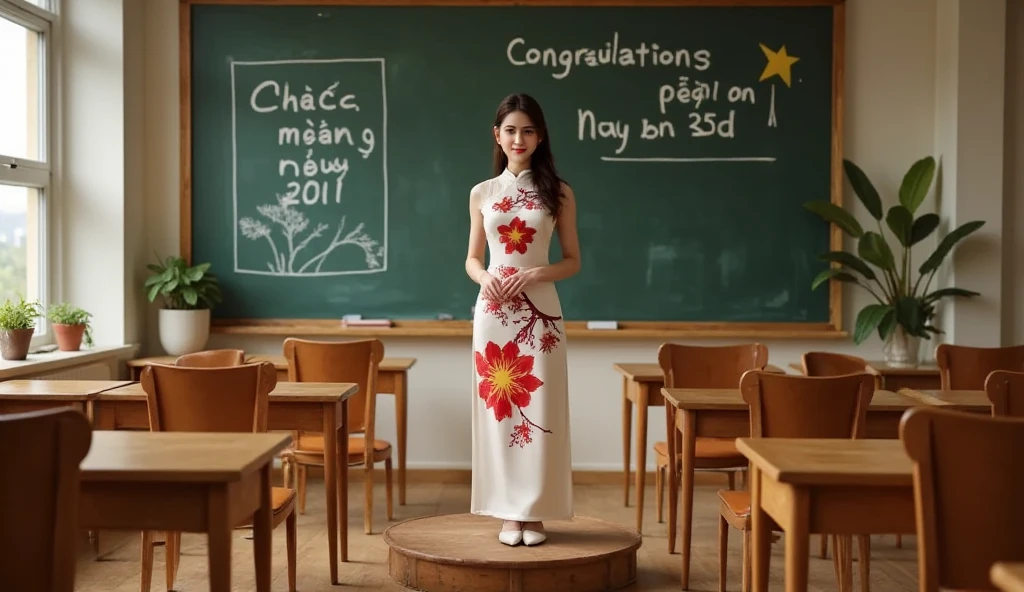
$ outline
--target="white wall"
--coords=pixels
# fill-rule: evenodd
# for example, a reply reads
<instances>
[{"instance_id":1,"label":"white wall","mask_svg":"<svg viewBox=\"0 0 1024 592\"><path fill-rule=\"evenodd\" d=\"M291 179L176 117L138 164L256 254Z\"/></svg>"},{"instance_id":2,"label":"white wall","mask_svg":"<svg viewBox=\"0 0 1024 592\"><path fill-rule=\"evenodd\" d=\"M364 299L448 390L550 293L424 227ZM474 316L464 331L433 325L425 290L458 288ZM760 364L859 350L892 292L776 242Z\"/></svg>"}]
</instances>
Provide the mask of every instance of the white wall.
<instances>
[{"instance_id":1,"label":"white wall","mask_svg":"<svg viewBox=\"0 0 1024 592\"><path fill-rule=\"evenodd\" d=\"M178 55L177 0L149 0L143 9L124 11L124 27L141 26L141 32L115 30L126 52L94 66L101 71L74 72L73 80L99 76L108 90L69 98L80 102L68 111L86 130L113 129L129 143L115 150L102 146L103 169L76 173L92 184L76 214L109 227L109 213L100 197L110 192L118 230L132 217L134 156L141 154L143 237L134 236L135 226L120 233L71 232L70 259L82 267L68 272L66 280L82 298L126 295L118 330L128 333L133 309L146 311L144 354L160 354L156 331L156 308L145 302L137 289L154 249L164 254L177 252L179 204ZM935 99L947 83L958 87L957 100L980 105L1003 101L961 80L950 82L943 55L950 46L940 44L939 15L936 0L859 0L847 3L845 155L862 166L882 192L892 199L910 163L947 145L944 135L958 136L959 156L972 149L994 150L986 138L961 134L949 103ZM469 467L470 339L386 339L387 355L418 357L410 377L409 467ZM624 341L570 340L569 370L574 462L577 469L621 469L620 379L612 370L613 362L653 361L659 342L651 340ZM773 364L786 365L811 348L847 351L878 360L882 352L877 339L857 348L847 341L778 341L768 341ZM985 295L970 306L1005 308L1014 300L1010 281L1003 285L1003 269L973 260L969 286ZM956 19L957 36L942 33L943 44L956 40L955 52L967 51L962 41L998 34L981 28L986 15L973 13L961 21L960 12L969 9L969 3L955 1L946 7ZM216 334L209 346L237 345L255 353L280 353L281 338L235 338ZM1007 210L1024 217L1021 175L1024 166L1016 165L1017 173L1005 175ZM1007 131L1006 166L1021 162L1021 116L1007 109L1006 122L1017 121L1014 133ZM112 267L125 279L113 294L94 280L103 253L113 258ZM972 337L999 333L1002 322L998 315L966 313L973 320ZM1006 57L1007 67L1016 64L1015 90L1007 84L1006 104L1021 98L1021 35L1005 34L1016 42L1016 61ZM378 415L378 437L394 440L391 400L385 397ZM857 291L846 292L844 326L850 328L857 310L869 301ZM121 0L77 0L75 18L92 19L84 10L121 4ZM80 135L67 145L72 155L83 159L98 147ZM664 412L655 409L651 414L649 440L664 439ZM1024 342L1024 322L1017 306L1015 331L1004 332L1003 342ZM1021 28L1021 0L1009 0L1008 17ZM981 186L983 178L973 169L952 172L970 180L972 189ZM862 221L869 217L851 193L843 199ZM977 198L973 193L951 211L974 215L966 200ZM143 103L136 105L131 101L141 77ZM1019 273L1006 269L1015 276L1016 299L1024 292ZM1002 204L997 196L985 202L985 213ZM1004 264L1020 266L1020 257L1005 256ZM946 197L955 207L959 194L952 190ZM130 254L127 249L142 239L142 249ZM81 41L74 46L80 52L92 49ZM956 319L960 309L954 306L949 318ZM116 55L120 47L108 47L105 51ZM140 65L127 53L144 59ZM988 71L986 80L1000 78ZM142 115L141 134L135 128ZM925 345L929 357L934 343Z\"/></svg>"},{"instance_id":2,"label":"white wall","mask_svg":"<svg viewBox=\"0 0 1024 592\"><path fill-rule=\"evenodd\" d=\"M1003 320L1003 326L1011 329L1008 337L1004 331L1004 344L1024 342L1024 0L1008 0L1006 20L1006 79L1004 152L1004 187Z\"/></svg>"}]
</instances>

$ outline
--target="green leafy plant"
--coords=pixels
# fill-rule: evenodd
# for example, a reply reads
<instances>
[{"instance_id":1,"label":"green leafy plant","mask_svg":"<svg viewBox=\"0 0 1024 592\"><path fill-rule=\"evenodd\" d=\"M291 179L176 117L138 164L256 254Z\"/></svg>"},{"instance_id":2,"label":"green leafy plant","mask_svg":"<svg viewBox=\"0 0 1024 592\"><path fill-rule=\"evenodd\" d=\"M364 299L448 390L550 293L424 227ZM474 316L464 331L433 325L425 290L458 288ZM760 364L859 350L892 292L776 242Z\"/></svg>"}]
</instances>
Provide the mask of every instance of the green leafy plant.
<instances>
[{"instance_id":1,"label":"green leafy plant","mask_svg":"<svg viewBox=\"0 0 1024 592\"><path fill-rule=\"evenodd\" d=\"M154 302L157 297L163 297L165 307L169 309L190 310L212 308L223 300L217 277L209 271L211 263L203 263L190 267L183 258L178 256L169 256L157 264L148 264L147 267L152 273L144 285L150 302Z\"/></svg>"},{"instance_id":2,"label":"green leafy plant","mask_svg":"<svg viewBox=\"0 0 1024 592\"><path fill-rule=\"evenodd\" d=\"M90 319L92 315L83 309L74 306L67 303L59 303L51 306L48 312L48 317L51 323L66 325L85 325L84 342L87 346L92 346L94 342L92 337Z\"/></svg>"},{"instance_id":3,"label":"green leafy plant","mask_svg":"<svg viewBox=\"0 0 1024 592\"><path fill-rule=\"evenodd\" d=\"M42 315L42 305L37 301L27 301L22 297L18 297L21 299L17 303L7 300L0 306L0 330L6 330L31 329L35 328L36 319Z\"/></svg>"},{"instance_id":4,"label":"green leafy plant","mask_svg":"<svg viewBox=\"0 0 1024 592\"><path fill-rule=\"evenodd\" d=\"M808 201L804 206L827 221L835 224L849 236L857 240L856 254L843 251L829 251L820 258L833 264L813 279L812 290L832 279L856 284L871 294L877 302L864 307L855 318L854 342L860 344L876 330L883 341L888 339L899 325L909 335L929 339L931 334L943 333L932 324L937 302L944 297L972 297L980 294L956 286L929 291L933 279L942 262L960 240L982 227L983 221L967 222L945 235L931 255L917 267L917 278L912 277L912 247L929 236L939 226L939 216L931 212L915 217L917 210L926 197L935 175L936 163L930 155L915 162L903 177L899 192L899 202L884 213L880 195L865 173L851 161L844 159L844 172L854 192L876 222L878 231L866 230L850 213L827 200ZM883 217L886 225L901 247L901 253L895 254L886 238L882 225Z\"/></svg>"}]
</instances>

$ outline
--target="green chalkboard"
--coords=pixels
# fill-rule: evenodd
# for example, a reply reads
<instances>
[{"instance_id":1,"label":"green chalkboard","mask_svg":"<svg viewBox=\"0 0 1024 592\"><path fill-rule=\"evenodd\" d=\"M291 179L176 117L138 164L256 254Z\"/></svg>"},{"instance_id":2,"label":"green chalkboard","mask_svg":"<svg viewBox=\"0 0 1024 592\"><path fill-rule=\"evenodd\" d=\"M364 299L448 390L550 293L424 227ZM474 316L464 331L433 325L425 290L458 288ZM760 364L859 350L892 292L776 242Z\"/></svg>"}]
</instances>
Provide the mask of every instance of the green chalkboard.
<instances>
[{"instance_id":1,"label":"green chalkboard","mask_svg":"<svg viewBox=\"0 0 1024 592\"><path fill-rule=\"evenodd\" d=\"M468 318L478 289L465 275L469 188L492 175L491 124L498 101L509 92L528 92L544 106L557 165L576 193L583 271L558 286L566 319L704 323L803 324L832 327L839 315L829 289L810 290L811 278L827 265L817 257L834 243L833 229L802 207L804 201L830 197L838 203L838 100L842 4L791 6L746 5L568 6L512 5L246 5L194 2L183 7L183 55L188 101L184 106L187 203L183 249L193 261L209 261L221 279L226 301L213 312L217 319L338 319L347 314L396 319Z\"/></svg>"}]
</instances>

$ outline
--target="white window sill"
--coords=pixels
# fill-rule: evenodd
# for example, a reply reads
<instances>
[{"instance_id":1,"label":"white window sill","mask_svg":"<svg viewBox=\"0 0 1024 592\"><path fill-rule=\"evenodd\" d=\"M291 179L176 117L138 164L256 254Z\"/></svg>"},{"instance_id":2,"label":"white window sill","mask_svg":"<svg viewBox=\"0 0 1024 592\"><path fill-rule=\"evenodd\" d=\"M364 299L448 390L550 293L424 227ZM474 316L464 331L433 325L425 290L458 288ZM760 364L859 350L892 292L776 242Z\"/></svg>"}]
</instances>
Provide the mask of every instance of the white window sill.
<instances>
[{"instance_id":1,"label":"white window sill","mask_svg":"<svg viewBox=\"0 0 1024 592\"><path fill-rule=\"evenodd\" d=\"M28 378L38 375L72 369L76 367L105 363L109 365L111 374L110 379L119 379L125 371L125 364L120 361L134 358L139 348L138 343L118 346L96 346L73 352L56 351L47 353L29 354L26 360L0 360L0 381L21 378Z\"/></svg>"}]
</instances>

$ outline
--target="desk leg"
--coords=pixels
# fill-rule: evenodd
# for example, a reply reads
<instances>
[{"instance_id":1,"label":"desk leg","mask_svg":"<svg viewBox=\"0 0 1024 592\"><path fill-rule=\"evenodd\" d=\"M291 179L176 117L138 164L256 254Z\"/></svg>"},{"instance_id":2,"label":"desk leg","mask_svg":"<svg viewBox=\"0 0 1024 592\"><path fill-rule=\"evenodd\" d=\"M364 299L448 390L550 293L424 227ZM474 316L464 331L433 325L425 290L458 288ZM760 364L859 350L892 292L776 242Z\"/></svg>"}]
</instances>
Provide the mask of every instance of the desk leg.
<instances>
[{"instance_id":1,"label":"desk leg","mask_svg":"<svg viewBox=\"0 0 1024 592\"><path fill-rule=\"evenodd\" d=\"M208 493L208 511L207 527L210 592L231 592L231 566L232 528L228 496L226 486L212 486Z\"/></svg>"},{"instance_id":2,"label":"desk leg","mask_svg":"<svg viewBox=\"0 0 1024 592\"><path fill-rule=\"evenodd\" d=\"M260 470L260 506L253 516L253 531L256 591L261 592L270 592L271 586L272 538L272 507L270 467L269 463Z\"/></svg>"},{"instance_id":3,"label":"desk leg","mask_svg":"<svg viewBox=\"0 0 1024 592\"><path fill-rule=\"evenodd\" d=\"M646 469L646 452L649 391L647 383L639 382L637 386L636 431L636 502L637 506L636 513L636 530L642 534L643 509Z\"/></svg>"},{"instance_id":4,"label":"desk leg","mask_svg":"<svg viewBox=\"0 0 1024 592\"><path fill-rule=\"evenodd\" d=\"M790 487L788 498L791 504L789 520L785 528L785 587L787 592L806 591L808 583L809 527L809 492L804 488Z\"/></svg>"},{"instance_id":5,"label":"desk leg","mask_svg":"<svg viewBox=\"0 0 1024 592\"><path fill-rule=\"evenodd\" d=\"M348 562L348 517L349 505L348 496L349 488L348 484L349 468L348 462L349 454L349 402L347 398L342 404L342 426L339 432L339 439L338 446L340 450L336 463L338 475L338 502L339 506L338 519L338 525L341 535L341 561Z\"/></svg>"},{"instance_id":6,"label":"desk leg","mask_svg":"<svg viewBox=\"0 0 1024 592\"><path fill-rule=\"evenodd\" d=\"M397 448L397 465L399 497L399 505L406 505L406 480L407 406L407 372L397 372L394 381L396 416Z\"/></svg>"},{"instance_id":7,"label":"desk leg","mask_svg":"<svg viewBox=\"0 0 1024 592\"><path fill-rule=\"evenodd\" d=\"M338 483L340 475L336 473L339 462L338 455L338 433L336 417L337 405L325 403L325 408L323 416L324 452L324 472L329 554L329 564L331 583L335 585L339 584L337 559L338 553Z\"/></svg>"},{"instance_id":8,"label":"desk leg","mask_svg":"<svg viewBox=\"0 0 1024 592\"><path fill-rule=\"evenodd\" d=\"M676 425L676 417L678 410L667 402L665 406L668 461L667 471L668 505L668 551L670 555L675 552L678 518L678 491L680 475L678 469L679 453L676 449L676 443L678 436Z\"/></svg>"},{"instance_id":9,"label":"desk leg","mask_svg":"<svg viewBox=\"0 0 1024 592\"><path fill-rule=\"evenodd\" d=\"M772 520L761 507L762 479L759 469L751 465L748 475L751 493L751 530L752 592L768 592L769 567L771 548L771 530Z\"/></svg>"},{"instance_id":10,"label":"desk leg","mask_svg":"<svg viewBox=\"0 0 1024 592\"><path fill-rule=\"evenodd\" d=\"M693 506L695 455L696 429L696 414L692 411L683 409L676 411L680 419L679 426L681 433L680 468L681 520L681 558L682 562L681 577L682 589L687 590L690 570Z\"/></svg>"},{"instance_id":11,"label":"desk leg","mask_svg":"<svg viewBox=\"0 0 1024 592\"><path fill-rule=\"evenodd\" d=\"M622 408L623 451L624 473L624 507L628 507L629 503L630 476L630 451L632 419L632 403L629 398L630 379L623 377Z\"/></svg>"}]
</instances>

